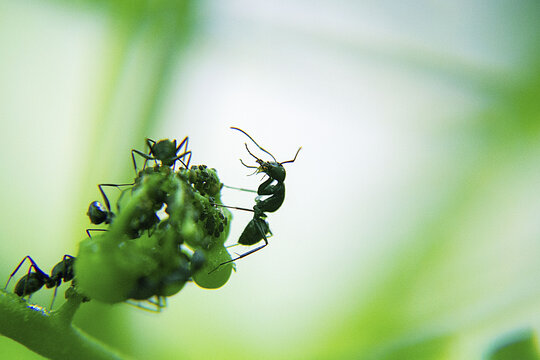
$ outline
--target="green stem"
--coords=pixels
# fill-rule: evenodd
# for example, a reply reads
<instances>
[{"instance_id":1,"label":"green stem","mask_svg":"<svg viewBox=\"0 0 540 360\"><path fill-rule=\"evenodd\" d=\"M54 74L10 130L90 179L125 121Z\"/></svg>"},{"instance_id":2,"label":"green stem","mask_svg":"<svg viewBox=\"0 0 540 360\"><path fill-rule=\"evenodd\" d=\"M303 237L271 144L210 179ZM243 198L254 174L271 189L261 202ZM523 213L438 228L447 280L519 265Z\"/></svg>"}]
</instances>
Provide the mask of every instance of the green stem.
<instances>
[{"instance_id":1,"label":"green stem","mask_svg":"<svg viewBox=\"0 0 540 360\"><path fill-rule=\"evenodd\" d=\"M62 307L50 314L37 307L32 307L24 300L12 293L0 289L0 334L10 338L20 343L29 349L45 357L52 359L71 359L75 357L79 360L124 359L125 358L72 325L71 321L82 300L82 296L74 293L70 296Z\"/></svg>"}]
</instances>

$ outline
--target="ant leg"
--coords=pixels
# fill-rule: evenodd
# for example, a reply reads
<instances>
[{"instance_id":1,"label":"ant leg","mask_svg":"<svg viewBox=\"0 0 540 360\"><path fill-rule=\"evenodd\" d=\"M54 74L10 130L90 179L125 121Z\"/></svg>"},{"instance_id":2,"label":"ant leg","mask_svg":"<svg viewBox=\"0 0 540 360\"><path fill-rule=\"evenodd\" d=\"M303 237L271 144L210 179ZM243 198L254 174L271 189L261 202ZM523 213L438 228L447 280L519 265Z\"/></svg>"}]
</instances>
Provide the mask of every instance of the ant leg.
<instances>
[{"instance_id":1,"label":"ant leg","mask_svg":"<svg viewBox=\"0 0 540 360\"><path fill-rule=\"evenodd\" d=\"M147 138L146 141L146 143L149 149L149 151L148 155L152 155L153 147L156 143L157 142L149 138ZM148 159L144 162L143 169L145 169ZM154 158L155 164L156 166L157 164L157 159Z\"/></svg>"},{"instance_id":2,"label":"ant leg","mask_svg":"<svg viewBox=\"0 0 540 360\"><path fill-rule=\"evenodd\" d=\"M65 254L62 259L61 263L63 264L63 270L62 268L60 283L62 279L65 282L71 280L73 280L73 270L71 269L72 274L68 278L68 267L66 264L66 260L71 259L75 259L75 257L67 254ZM54 291L53 296L51 301L50 310L52 311L55 299L56 299L57 293L58 288L60 284L56 283L54 287ZM55 270L56 266L52 269L51 277L55 277ZM88 234L88 229L87 232Z\"/></svg>"},{"instance_id":3,"label":"ant leg","mask_svg":"<svg viewBox=\"0 0 540 360\"><path fill-rule=\"evenodd\" d=\"M237 243L235 244L231 244L233 245L226 246L227 249L241 245L242 244Z\"/></svg>"},{"instance_id":4,"label":"ant leg","mask_svg":"<svg viewBox=\"0 0 540 360\"><path fill-rule=\"evenodd\" d=\"M280 190L284 193L284 185L279 183L275 185L272 185L273 182L277 180L269 176L267 180L260 184L258 188L257 193L259 195L277 195L277 194ZM284 194L283 197L284 199Z\"/></svg>"},{"instance_id":5,"label":"ant leg","mask_svg":"<svg viewBox=\"0 0 540 360\"><path fill-rule=\"evenodd\" d=\"M37 265L33 259L29 256L25 256L15 269L11 274L4 288L4 290L6 289L10 281L18 271L19 269L27 259L31 262L28 273L30 273L30 271L32 267L38 272L44 275L46 275Z\"/></svg>"},{"instance_id":6,"label":"ant leg","mask_svg":"<svg viewBox=\"0 0 540 360\"><path fill-rule=\"evenodd\" d=\"M191 151L187 151L172 159L173 161L173 170L174 168L174 162L177 160L181 162L183 166L187 169L189 165L190 160L191 162L191 157L192 153ZM185 157L188 156L188 159L187 166L185 162L179 159Z\"/></svg>"},{"instance_id":7,"label":"ant leg","mask_svg":"<svg viewBox=\"0 0 540 360\"><path fill-rule=\"evenodd\" d=\"M176 153L178 153L183 146L184 148L184 153L181 154L177 159L182 158L184 159L180 160L182 164L187 168L185 169L189 168L189 166L191 159L191 155L192 155L191 151L188 151L189 138L187 135L178 146L176 149ZM187 162L184 163L185 157L187 156L189 155Z\"/></svg>"},{"instance_id":8,"label":"ant leg","mask_svg":"<svg viewBox=\"0 0 540 360\"><path fill-rule=\"evenodd\" d=\"M156 144L156 141L152 140L154 139L146 138L146 145L148 146L149 150L148 156L149 155L153 154L152 153L153 146Z\"/></svg>"},{"instance_id":9,"label":"ant leg","mask_svg":"<svg viewBox=\"0 0 540 360\"><path fill-rule=\"evenodd\" d=\"M134 149L132 149L131 153L134 169L134 170L136 174L136 176L138 172L136 163L134 155Z\"/></svg>"},{"instance_id":10,"label":"ant leg","mask_svg":"<svg viewBox=\"0 0 540 360\"><path fill-rule=\"evenodd\" d=\"M240 188L236 187L228 186L224 184L223 186L230 189L242 191L254 193L257 193L257 191L249 189Z\"/></svg>"},{"instance_id":11,"label":"ant leg","mask_svg":"<svg viewBox=\"0 0 540 360\"><path fill-rule=\"evenodd\" d=\"M262 245L258 247L243 254L242 254L235 258L221 264L220 265L220 266L240 259L245 257L255 252L260 250L265 247L269 244L267 240L265 238L265 244Z\"/></svg>"},{"instance_id":12,"label":"ant leg","mask_svg":"<svg viewBox=\"0 0 540 360\"><path fill-rule=\"evenodd\" d=\"M243 254L242 254L235 258L227 261L220 264L213 270L208 273L209 274L210 274L218 269L222 266L232 262L236 261L249 255L255 252L260 250L268 245L268 242L266 238L264 239L265 243L265 244L262 245Z\"/></svg>"},{"instance_id":13,"label":"ant leg","mask_svg":"<svg viewBox=\"0 0 540 360\"><path fill-rule=\"evenodd\" d=\"M105 190L104 192L102 186L106 185L110 185L108 184L99 184L98 187L100 194L101 192L101 198L102 196L104 203L105 201L105 206L107 209L107 211L111 212L111 205L109 201L109 197L108 199L106 194L105 196Z\"/></svg>"},{"instance_id":14,"label":"ant leg","mask_svg":"<svg viewBox=\"0 0 540 360\"><path fill-rule=\"evenodd\" d=\"M147 302L155 306L156 306L156 312L161 312L161 309L166 307L167 306L167 302L166 297L157 295L155 295L156 300L154 300L151 298L148 299Z\"/></svg>"},{"instance_id":15,"label":"ant leg","mask_svg":"<svg viewBox=\"0 0 540 360\"><path fill-rule=\"evenodd\" d=\"M178 153L178 152L184 145L185 143L185 150L186 152L188 148L189 138L187 135L180 143L176 149L176 153Z\"/></svg>"},{"instance_id":16,"label":"ant leg","mask_svg":"<svg viewBox=\"0 0 540 360\"><path fill-rule=\"evenodd\" d=\"M245 211L251 212L255 212L255 210L246 208L236 207L224 205L223 204L211 203L211 204L215 206L228 208L233 209Z\"/></svg>"},{"instance_id":17,"label":"ant leg","mask_svg":"<svg viewBox=\"0 0 540 360\"><path fill-rule=\"evenodd\" d=\"M30 259L31 262L33 260L31 260L30 256L25 256L21 262L18 265L15 269L11 274L4 288L4 290L7 289L8 286L10 281L15 274L16 274L19 269L27 259Z\"/></svg>"},{"instance_id":18,"label":"ant leg","mask_svg":"<svg viewBox=\"0 0 540 360\"><path fill-rule=\"evenodd\" d=\"M146 300L146 302L154 306L155 307L146 306L140 301L134 302L136 301L126 300L124 302L130 305L143 310L156 313L161 311L161 307L160 307L154 302L150 300Z\"/></svg>"},{"instance_id":19,"label":"ant leg","mask_svg":"<svg viewBox=\"0 0 540 360\"><path fill-rule=\"evenodd\" d=\"M235 261L245 257L255 252L260 250L265 247L269 244L266 235L263 230L257 222L256 225L259 231L262 235L265 243L262 245L243 254L242 254L235 258L222 263L209 273L209 274L215 271L220 267L224 265Z\"/></svg>"},{"instance_id":20,"label":"ant leg","mask_svg":"<svg viewBox=\"0 0 540 360\"><path fill-rule=\"evenodd\" d=\"M189 153L188 159L186 163L186 169L189 168L190 163L191 159L192 153L190 150Z\"/></svg>"},{"instance_id":21,"label":"ant leg","mask_svg":"<svg viewBox=\"0 0 540 360\"><path fill-rule=\"evenodd\" d=\"M104 232L109 230L106 229L86 229L86 232L89 238L92 238L91 234L90 236L90 231L100 231Z\"/></svg>"},{"instance_id":22,"label":"ant leg","mask_svg":"<svg viewBox=\"0 0 540 360\"><path fill-rule=\"evenodd\" d=\"M160 299L160 312L162 307L163 308L167 307L167 298L163 296L159 297Z\"/></svg>"},{"instance_id":23,"label":"ant leg","mask_svg":"<svg viewBox=\"0 0 540 360\"><path fill-rule=\"evenodd\" d=\"M57 293L58 286L55 286L53 296L51 302L51 304L49 310L52 311L54 302L56 297Z\"/></svg>"},{"instance_id":24,"label":"ant leg","mask_svg":"<svg viewBox=\"0 0 540 360\"><path fill-rule=\"evenodd\" d=\"M28 294L29 296L27 300L30 301L32 294L36 291L40 289L43 285L50 277L40 269L35 262L30 256L26 256L21 262L18 266L16 270L11 274L10 279L14 276L16 272L27 258L31 263L28 269L24 283L24 287L22 293L23 299L26 293L27 295L28 283L29 285L30 274L32 274L32 267L35 271L35 274L39 274L43 281L42 285L38 286L40 287ZM20 295L16 290L19 283L24 277L19 280L20 281L16 284L14 292ZM8 282L9 284L9 279ZM7 288L7 283L6 286Z\"/></svg>"},{"instance_id":25,"label":"ant leg","mask_svg":"<svg viewBox=\"0 0 540 360\"><path fill-rule=\"evenodd\" d=\"M138 172L135 157L134 155L135 153L142 157L146 159L144 164L143 169L144 169L148 160L156 160L155 158L140 151L135 149L133 149L131 150L133 163L136 175Z\"/></svg>"},{"instance_id":26,"label":"ant leg","mask_svg":"<svg viewBox=\"0 0 540 360\"><path fill-rule=\"evenodd\" d=\"M105 186L115 187L119 189L120 186L130 186L135 184L133 183L129 183L131 184L99 184L98 187L101 194L105 203L106 207L109 212L111 211L110 207L110 203L102 187Z\"/></svg>"}]
</instances>

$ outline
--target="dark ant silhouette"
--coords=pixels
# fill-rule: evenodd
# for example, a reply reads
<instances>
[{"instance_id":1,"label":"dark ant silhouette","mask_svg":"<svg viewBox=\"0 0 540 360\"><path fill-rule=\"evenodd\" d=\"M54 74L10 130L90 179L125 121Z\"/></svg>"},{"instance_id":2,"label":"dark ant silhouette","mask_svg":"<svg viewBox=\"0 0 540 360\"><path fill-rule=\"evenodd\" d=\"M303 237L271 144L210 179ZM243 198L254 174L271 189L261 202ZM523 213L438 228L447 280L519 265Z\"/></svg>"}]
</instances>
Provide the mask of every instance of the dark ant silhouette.
<instances>
[{"instance_id":1,"label":"dark ant silhouette","mask_svg":"<svg viewBox=\"0 0 540 360\"><path fill-rule=\"evenodd\" d=\"M140 277L137 281L136 287L132 290L128 296L128 300L124 302L142 309L154 312L160 312L167 304L166 297L174 295L177 292L185 285L185 283L191 280L191 274L189 268L184 264L166 273L155 276L146 276ZM141 304L141 301L145 301L156 308L147 307ZM170 289L174 289L172 293ZM135 302L131 300L136 300Z\"/></svg>"},{"instance_id":2,"label":"dark ant silhouette","mask_svg":"<svg viewBox=\"0 0 540 360\"><path fill-rule=\"evenodd\" d=\"M243 130L232 126L231 129L239 131L245 135L262 151L271 156L274 161L265 161L254 155L245 143L245 146L248 152L257 162L259 166L252 166L246 165L241 159L240 161L245 167L256 169L255 173L265 173L269 178L258 187L256 202L252 210L244 208L225 206L231 208L246 211L250 211L254 213L253 219L247 225L243 231L238 241L238 244L245 245L254 245L261 241L265 241L263 245L244 253L233 259L222 263L211 272L216 270L221 266L240 259L260 250L268 245L267 235L271 235L265 212L274 212L278 210L284 202L285 194L285 186L284 182L286 175L286 171L282 164L295 162L301 146L297 151L293 159L281 162L278 162L272 154L263 148L248 134ZM262 200L262 196L269 196Z\"/></svg>"},{"instance_id":3,"label":"dark ant silhouette","mask_svg":"<svg viewBox=\"0 0 540 360\"><path fill-rule=\"evenodd\" d=\"M122 186L137 186L138 181L148 172L145 173L146 165L148 160L153 160L157 163L159 160L163 166L174 166L177 160L187 169L191 160L192 151L188 150L189 138L186 136L177 147L176 140L172 140L164 139L157 142L151 139L147 138L146 143L149 148L149 153L147 154L135 149L131 150L133 164L137 177L133 183L125 184L99 184L98 187L103 199L105 207L99 201L95 201L90 204L87 213L92 224L110 224L116 215L111 210L110 203L103 189L104 186L120 188ZM137 221L133 223L133 228L129 230L129 237L134 238L139 237L141 231L151 228L159 222L159 218L156 216L155 211L147 207L140 207ZM135 154L142 156L145 160L142 172L138 172L135 158ZM86 232L90 238L90 231L108 231L104 229L87 229ZM154 203L159 203L158 211L164 200L155 199L151 199ZM159 192L156 195L163 197L167 195ZM181 154L177 155L183 147L185 149ZM183 161L187 156L187 164Z\"/></svg>"},{"instance_id":4,"label":"dark ant silhouette","mask_svg":"<svg viewBox=\"0 0 540 360\"><path fill-rule=\"evenodd\" d=\"M28 273L21 278L16 284L14 289L14 293L21 297L28 295L31 297L31 295L41 289L44 285L48 288L55 288L53 297L51 303L50 309L52 309L58 288L62 282L68 282L74 280L74 267L75 257L66 254L61 261L54 266L50 276L45 273L41 270L33 259L29 256L24 257L23 259L11 274L6 284L4 290L8 287L9 283L27 259L31 262Z\"/></svg>"},{"instance_id":5,"label":"dark ant silhouette","mask_svg":"<svg viewBox=\"0 0 540 360\"><path fill-rule=\"evenodd\" d=\"M102 187L104 186L115 187L119 189L122 186L130 186L135 184L131 183L129 184L99 184L98 187L104 201L105 207L98 201L95 201L90 204L88 209L87 214L92 224L98 225L103 223L106 224L110 224L113 220L115 216L114 212L112 212L110 207L110 203ZM104 229L87 229L86 232L89 237L91 238L90 231L107 231Z\"/></svg>"},{"instance_id":6,"label":"dark ant silhouette","mask_svg":"<svg viewBox=\"0 0 540 360\"><path fill-rule=\"evenodd\" d=\"M137 154L145 159L143 169L145 168L148 160L154 160L155 162L160 161L163 166L175 166L176 161L180 161L184 167L187 169L191 160L192 153L188 149L189 137L186 136L178 146L176 144L176 139L174 140L164 139L157 142L151 139L147 138L146 143L149 149L149 153L147 154L135 149L131 149L134 168L136 173L138 172L134 154ZM177 155L182 147L184 147L184 152ZM186 163L183 161L186 157L188 158Z\"/></svg>"},{"instance_id":7,"label":"dark ant silhouette","mask_svg":"<svg viewBox=\"0 0 540 360\"><path fill-rule=\"evenodd\" d=\"M187 282L193 281L192 274L196 272L202 268L206 260L204 256L200 251L196 251L192 254L187 253L178 248L175 256L175 260L171 263L171 257L167 255L166 262L160 262L157 270L152 274L144 275L138 278L134 287L127 296L128 298L125 302L141 309L154 312L160 312L162 308L167 307L167 298L179 292Z\"/></svg>"}]
</instances>

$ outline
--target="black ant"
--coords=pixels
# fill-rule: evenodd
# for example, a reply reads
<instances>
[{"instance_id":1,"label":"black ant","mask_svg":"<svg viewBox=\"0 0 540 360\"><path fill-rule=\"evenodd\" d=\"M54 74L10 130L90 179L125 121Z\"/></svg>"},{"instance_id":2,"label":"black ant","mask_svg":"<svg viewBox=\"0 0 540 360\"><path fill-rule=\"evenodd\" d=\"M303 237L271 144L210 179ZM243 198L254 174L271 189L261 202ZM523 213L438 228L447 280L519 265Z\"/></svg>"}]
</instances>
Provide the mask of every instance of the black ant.
<instances>
[{"instance_id":1,"label":"black ant","mask_svg":"<svg viewBox=\"0 0 540 360\"><path fill-rule=\"evenodd\" d=\"M147 154L135 149L131 149L133 163L136 174L137 172L137 167L134 154L137 154L145 158L143 169L145 168L148 160L160 161L163 166L173 166L177 160L181 162L183 166L188 169L191 158L191 150L187 151L189 139L187 135L177 147L176 140L163 139L157 142L151 139L147 138L146 143L149 148L149 153ZM184 147L184 151L179 155L177 155L182 147ZM188 158L186 163L183 161L186 157Z\"/></svg>"},{"instance_id":2,"label":"black ant","mask_svg":"<svg viewBox=\"0 0 540 360\"><path fill-rule=\"evenodd\" d=\"M187 282L192 282L192 274L201 269L206 260L203 254L199 251L192 254L184 249L174 245L176 252L172 257L170 253L159 261L157 270L150 274L144 275L138 278L134 287L127 296L126 302L139 308L155 312L160 312L167 304L167 297L171 296L179 292ZM149 306L142 305L144 300ZM171 229L166 229L167 232Z\"/></svg>"},{"instance_id":3,"label":"black ant","mask_svg":"<svg viewBox=\"0 0 540 360\"><path fill-rule=\"evenodd\" d=\"M64 255L62 260L53 267L50 276L43 272L38 266L33 259L29 256L24 257L23 259L9 277L4 289L6 289L10 281L14 276L22 265L28 259L31 263L27 274L22 277L15 285L14 292L18 296L23 297L27 295L31 295L41 289L44 285L48 288L55 288L53 297L50 308L52 309L58 288L62 282L68 282L74 280L74 265L75 257L68 255Z\"/></svg>"},{"instance_id":4,"label":"black ant","mask_svg":"<svg viewBox=\"0 0 540 360\"><path fill-rule=\"evenodd\" d=\"M162 208L167 198L167 191L161 189L161 184L168 179L166 178L170 175L171 169L167 167L157 167L146 168L138 173L133 183L125 184L103 184L97 185L105 203L105 208L100 202L95 201L90 204L87 214L93 224L110 224L116 215L111 210L110 203L103 189L104 185L119 188L122 186L132 186L131 191L135 191L141 187L145 179L152 178L156 181L156 185L147 191L145 197L138 204L132 219L126 229L126 234L133 239L140 237L143 230L149 230L149 235L151 235L151 229L159 223L160 219L155 212ZM87 235L91 238L90 231L108 231L105 229L86 229ZM120 211L119 204L124 193L123 191L117 203L118 211Z\"/></svg>"},{"instance_id":5,"label":"black ant","mask_svg":"<svg viewBox=\"0 0 540 360\"><path fill-rule=\"evenodd\" d=\"M186 282L191 280L191 274L189 268L184 264L176 268L165 274L161 274L152 276L143 276L138 279L136 287L131 291L126 302L142 309L154 312L160 312L162 308L166 307L166 297L173 295L179 291L184 286ZM141 305L140 301L145 301L151 305L155 306L155 309ZM136 300L134 303L131 299Z\"/></svg>"},{"instance_id":6,"label":"black ant","mask_svg":"<svg viewBox=\"0 0 540 360\"><path fill-rule=\"evenodd\" d=\"M188 149L189 138L186 136L178 146L176 146L176 140L171 141L167 139L160 140L156 143L154 140L147 138L146 142L149 149L149 155L132 148L132 158L135 171L138 172L134 154L137 154L145 158L144 169L148 160L160 161L164 166L172 166L178 160L187 168L190 162L192 153ZM115 215L111 210L109 201L103 190L102 186L110 186L115 187L136 185L136 182L128 184L99 184L98 187L105 204L105 209L100 202L95 201L90 204L87 214L93 224L110 224ZM182 147L185 147L184 152L177 156L178 153ZM182 159L188 156L187 164L182 161ZM91 231L99 231L99 229L88 229Z\"/></svg>"},{"instance_id":7,"label":"black ant","mask_svg":"<svg viewBox=\"0 0 540 360\"><path fill-rule=\"evenodd\" d=\"M239 238L238 243L242 245L253 245L263 240L264 244L219 265L214 271L222 265L235 261L251 254L263 248L268 245L267 233L271 235L265 212L274 212L278 210L284 202L285 194L285 187L284 182L286 175L286 171L282 164L295 162L301 147L297 150L294 158L280 163L276 159L271 153L264 149L248 134L243 130L232 126L231 129L239 131L246 135L260 150L270 155L274 161L268 162L264 161L256 156L251 152L246 143L245 146L249 154L254 157L259 166L252 166L246 165L241 159L240 161L245 167L256 169L255 173L265 173L269 178L258 187L256 202L252 210L243 208L233 207L229 207L236 209L247 211L252 211L254 214L253 218L246 227ZM261 201L260 196L269 196Z\"/></svg>"},{"instance_id":8,"label":"black ant","mask_svg":"<svg viewBox=\"0 0 540 360\"><path fill-rule=\"evenodd\" d=\"M88 209L87 214L92 224L98 225L103 223L105 224L109 224L114 220L115 214L111 210L109 201L102 187L107 186L119 188L121 186L130 186L134 184L99 184L98 187L104 201L105 207L98 201L95 201L90 204ZM90 238L90 231L107 231L103 229L87 229L86 232Z\"/></svg>"}]
</instances>

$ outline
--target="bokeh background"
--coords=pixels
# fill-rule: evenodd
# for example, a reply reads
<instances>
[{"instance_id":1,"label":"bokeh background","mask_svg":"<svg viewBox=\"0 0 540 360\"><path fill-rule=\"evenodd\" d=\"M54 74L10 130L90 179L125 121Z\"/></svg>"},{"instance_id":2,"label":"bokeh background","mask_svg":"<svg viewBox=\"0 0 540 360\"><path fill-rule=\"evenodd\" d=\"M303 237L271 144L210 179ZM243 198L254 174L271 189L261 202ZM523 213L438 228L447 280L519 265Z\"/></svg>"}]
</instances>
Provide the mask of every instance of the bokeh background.
<instances>
[{"instance_id":1,"label":"bokeh background","mask_svg":"<svg viewBox=\"0 0 540 360\"><path fill-rule=\"evenodd\" d=\"M540 326L540 200L540 3L531 1L296 1L50 0L0 0L0 108L2 160L0 164L0 273L6 278L27 253L48 270L66 254L75 254L89 224L86 213L89 202L100 199L96 183L132 181L131 148L144 149L144 138L189 138L194 163L215 167L226 185L256 188L262 176L251 176L237 159L250 160L243 145L246 138L228 127L242 127L281 161L291 159L299 146L304 146L295 164L287 164L287 195L283 207L268 218L274 236L265 250L237 262L237 271L221 290L205 290L191 284L169 300L168 309L157 315L126 305L84 304L76 317L76 325L135 359L486 359L503 338L533 333ZM41 359L10 339L0 338L0 358ZM224 189L224 203L251 208L253 195ZM236 211L229 243L235 242L250 216ZM32 301L47 307L53 291L43 289Z\"/></svg>"}]
</instances>

